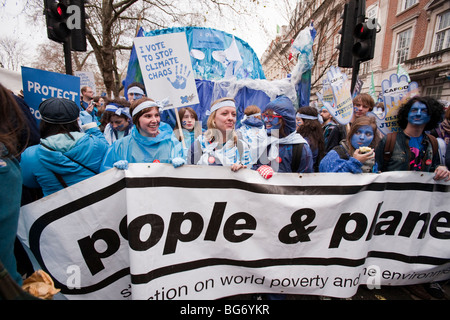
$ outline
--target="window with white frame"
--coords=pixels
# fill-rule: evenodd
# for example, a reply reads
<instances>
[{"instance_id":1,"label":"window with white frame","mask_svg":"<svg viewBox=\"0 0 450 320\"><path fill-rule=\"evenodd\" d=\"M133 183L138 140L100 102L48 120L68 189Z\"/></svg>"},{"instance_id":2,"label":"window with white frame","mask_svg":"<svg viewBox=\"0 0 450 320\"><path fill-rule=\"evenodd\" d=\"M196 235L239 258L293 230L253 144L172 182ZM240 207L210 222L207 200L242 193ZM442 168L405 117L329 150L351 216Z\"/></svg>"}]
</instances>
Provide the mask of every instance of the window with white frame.
<instances>
[{"instance_id":1,"label":"window with white frame","mask_svg":"<svg viewBox=\"0 0 450 320\"><path fill-rule=\"evenodd\" d=\"M395 58L395 63L396 65L402 63L406 60L408 59L409 53L409 49L411 44L412 28L410 28L402 32L398 33L397 38L396 54Z\"/></svg>"},{"instance_id":2,"label":"window with white frame","mask_svg":"<svg viewBox=\"0 0 450 320\"><path fill-rule=\"evenodd\" d=\"M401 11L402 11L406 10L414 5L419 1L417 0L403 0L402 3Z\"/></svg>"},{"instance_id":3,"label":"window with white frame","mask_svg":"<svg viewBox=\"0 0 450 320\"><path fill-rule=\"evenodd\" d=\"M445 13L438 15L437 20L434 47L434 51L444 50L445 49L450 48L450 11L445 12Z\"/></svg>"}]
</instances>

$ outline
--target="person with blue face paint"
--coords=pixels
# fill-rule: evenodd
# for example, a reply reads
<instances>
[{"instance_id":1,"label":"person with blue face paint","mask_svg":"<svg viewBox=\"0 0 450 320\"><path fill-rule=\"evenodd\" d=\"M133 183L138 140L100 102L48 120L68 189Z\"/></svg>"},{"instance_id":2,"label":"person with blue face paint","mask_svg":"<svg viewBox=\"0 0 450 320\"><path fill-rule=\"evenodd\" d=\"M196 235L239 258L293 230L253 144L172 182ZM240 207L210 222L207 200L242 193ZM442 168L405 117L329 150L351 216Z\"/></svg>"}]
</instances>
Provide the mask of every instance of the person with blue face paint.
<instances>
[{"instance_id":1,"label":"person with blue face paint","mask_svg":"<svg viewBox=\"0 0 450 320\"><path fill-rule=\"evenodd\" d=\"M434 180L450 181L450 172L441 159L437 147L432 147L438 145L436 138L427 132L438 127L440 121L443 114L443 105L437 102L434 98L414 96L399 108L397 115L397 122L401 130L395 134L395 144L390 157L385 161L383 154L387 151L385 146L387 140L392 133L384 137L376 149L376 159L382 172L389 171L417 171L434 173ZM444 292L437 281L436 282L407 286L406 289L413 293L423 292L422 287L434 298L441 299L444 297Z\"/></svg>"},{"instance_id":2,"label":"person with blue face paint","mask_svg":"<svg viewBox=\"0 0 450 320\"><path fill-rule=\"evenodd\" d=\"M375 118L366 116L363 116L356 119L352 125L346 139L341 141L339 145L330 150L320 163L319 170L321 172L341 172L362 173L379 172L375 160L375 154L373 150L379 141L377 130L377 126Z\"/></svg>"},{"instance_id":3,"label":"person with blue face paint","mask_svg":"<svg viewBox=\"0 0 450 320\"><path fill-rule=\"evenodd\" d=\"M437 143L436 138L427 133L429 131L437 127L441 119L443 112L443 107L440 103L435 103L435 99L428 97L421 97L417 96L410 99L400 107L397 116L398 125L401 129L396 135L395 145L389 160L385 161L384 156L387 136L382 139L376 151L377 162L381 171L411 171L434 172L434 179L439 180L450 181L450 173L447 167L441 161L438 151L434 152L433 143Z\"/></svg>"},{"instance_id":4,"label":"person with blue face paint","mask_svg":"<svg viewBox=\"0 0 450 320\"><path fill-rule=\"evenodd\" d=\"M311 149L308 143L301 134L296 132L296 119L295 117L296 111L291 100L285 96L280 96L268 103L264 108L262 114L262 119L264 122L268 137L265 150L253 167L256 171L262 165L268 165L276 172L286 172L309 173L313 172L313 157Z\"/></svg>"},{"instance_id":5,"label":"person with blue face paint","mask_svg":"<svg viewBox=\"0 0 450 320\"><path fill-rule=\"evenodd\" d=\"M117 140L129 135L133 126L133 125L130 113L130 103L124 99L113 99L105 108L105 112L108 116L108 122L105 127L104 131L104 135L109 144L110 145Z\"/></svg>"}]
</instances>

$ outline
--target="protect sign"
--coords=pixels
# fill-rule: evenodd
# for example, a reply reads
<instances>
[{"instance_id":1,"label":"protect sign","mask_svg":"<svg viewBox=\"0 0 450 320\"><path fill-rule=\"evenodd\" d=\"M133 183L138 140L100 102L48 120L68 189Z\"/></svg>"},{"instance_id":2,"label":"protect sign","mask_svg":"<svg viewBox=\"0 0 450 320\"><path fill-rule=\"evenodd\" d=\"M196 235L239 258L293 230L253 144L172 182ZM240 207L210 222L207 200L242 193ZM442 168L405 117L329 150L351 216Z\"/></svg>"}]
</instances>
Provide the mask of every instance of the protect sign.
<instances>
[{"instance_id":1,"label":"protect sign","mask_svg":"<svg viewBox=\"0 0 450 320\"><path fill-rule=\"evenodd\" d=\"M38 124L41 120L41 116L38 109L41 102L52 97L70 99L80 106L80 78L75 76L63 74L25 67L22 66L22 77L24 98L28 105Z\"/></svg>"},{"instance_id":2,"label":"protect sign","mask_svg":"<svg viewBox=\"0 0 450 320\"><path fill-rule=\"evenodd\" d=\"M242 293L259 293L266 292L350 297L355 294L359 285L404 285L442 280L450 278L450 239L449 184L433 181L433 175L410 172L394 172L379 174L349 174L343 173L297 174L275 173L271 179L265 180L256 171L244 170L234 173L226 167L185 166L176 169L166 164L132 164L126 172L113 169L22 208L19 230L20 239L30 246L40 264L56 280L55 285L70 299L214 299Z\"/></svg>"}]
</instances>

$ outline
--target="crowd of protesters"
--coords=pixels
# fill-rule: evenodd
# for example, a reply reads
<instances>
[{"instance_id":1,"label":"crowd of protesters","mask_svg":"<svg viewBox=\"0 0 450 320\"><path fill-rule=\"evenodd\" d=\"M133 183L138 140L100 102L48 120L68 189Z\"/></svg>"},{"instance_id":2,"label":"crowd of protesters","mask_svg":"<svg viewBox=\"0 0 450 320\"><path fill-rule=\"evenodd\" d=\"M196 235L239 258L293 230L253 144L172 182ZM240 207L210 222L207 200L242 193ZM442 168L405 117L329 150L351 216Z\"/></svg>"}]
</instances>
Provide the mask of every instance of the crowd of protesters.
<instances>
[{"instance_id":1,"label":"crowd of protesters","mask_svg":"<svg viewBox=\"0 0 450 320\"><path fill-rule=\"evenodd\" d=\"M261 167L279 173L295 172L300 173L325 172L376 173L388 171L420 171L433 173L435 180L450 181L450 158L448 144L450 140L450 111L435 99L417 96L410 99L400 107L397 115L399 132L383 136L379 131L372 110L376 104L368 94L360 94L354 98L354 116L348 125L336 123L328 109L306 106L296 109L289 98L281 95L261 108L254 105L246 106L242 119L238 125L238 107L234 98L226 97L214 101L207 112L208 118L204 128L193 108L182 108L178 110L181 127L173 127L161 120L165 104L147 97L143 84L134 83L127 87L127 99L109 99L105 97L94 97L91 88L83 87L81 105L62 98L50 98L38 105L42 118L38 129L24 101L0 85L0 113L2 117L0 136L0 174L2 178L0 213L0 260L17 283L21 285L22 279L16 263L17 248L16 231L20 206L49 195L112 168L127 170L129 163L170 163L176 168L186 165L210 165L229 166L231 171L256 170L265 178L270 178ZM434 294L440 294L436 283Z\"/></svg>"}]
</instances>

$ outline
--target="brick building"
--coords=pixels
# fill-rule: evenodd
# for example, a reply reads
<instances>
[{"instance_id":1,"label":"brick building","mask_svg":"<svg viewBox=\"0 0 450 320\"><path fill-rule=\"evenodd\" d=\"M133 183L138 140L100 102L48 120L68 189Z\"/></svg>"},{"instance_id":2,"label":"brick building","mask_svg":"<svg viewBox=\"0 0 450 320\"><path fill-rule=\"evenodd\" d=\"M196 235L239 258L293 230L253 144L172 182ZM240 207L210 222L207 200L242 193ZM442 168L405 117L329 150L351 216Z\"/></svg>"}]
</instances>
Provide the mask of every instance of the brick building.
<instances>
[{"instance_id":1,"label":"brick building","mask_svg":"<svg viewBox=\"0 0 450 320\"><path fill-rule=\"evenodd\" d=\"M411 80L418 83L421 95L431 95L440 100L450 102L450 0L431 0L427 1L411 0L366 0L366 18L376 18L380 27L376 37L376 44L374 58L360 65L359 77L364 83L362 91L367 92L371 76L373 71L377 94L381 89L381 81L388 78L390 74L395 73L399 64L409 73ZM297 17L292 18L290 24L268 47L261 60L267 79L273 79L286 77L296 63L295 59L289 60L290 40L295 39L296 35L313 21L317 34L314 44L315 62L312 72L312 80L311 101L318 100L314 93L321 89L322 79L330 65L337 65L338 51L335 47L339 42L340 36L337 31L341 28L341 16L345 0L307 0L302 3L303 7L298 9ZM340 68L351 77L352 69Z\"/></svg>"}]
</instances>

